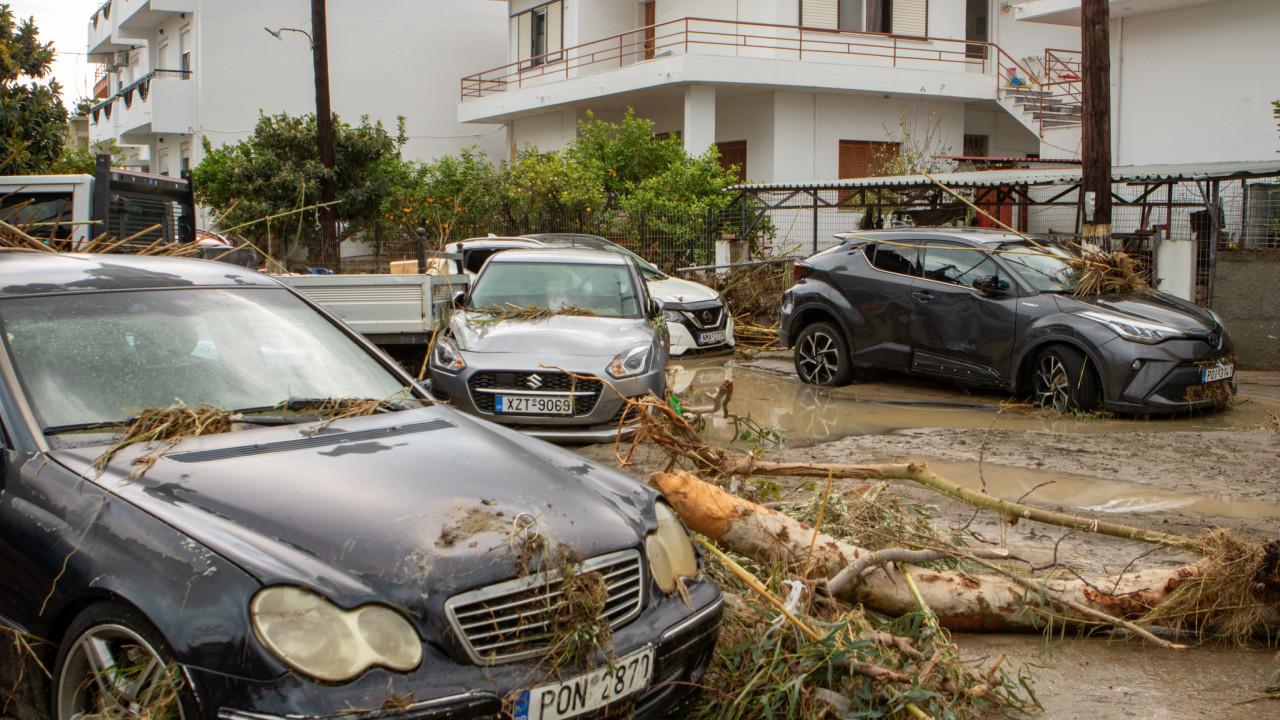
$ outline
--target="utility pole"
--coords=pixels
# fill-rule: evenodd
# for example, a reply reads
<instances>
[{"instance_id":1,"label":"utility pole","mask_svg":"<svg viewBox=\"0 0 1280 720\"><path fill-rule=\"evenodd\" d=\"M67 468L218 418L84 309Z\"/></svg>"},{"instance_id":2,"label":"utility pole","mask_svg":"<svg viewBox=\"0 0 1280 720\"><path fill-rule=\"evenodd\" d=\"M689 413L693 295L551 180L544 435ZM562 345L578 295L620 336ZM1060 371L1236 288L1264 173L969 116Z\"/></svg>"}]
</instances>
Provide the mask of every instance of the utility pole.
<instances>
[{"instance_id":1,"label":"utility pole","mask_svg":"<svg viewBox=\"0 0 1280 720\"><path fill-rule=\"evenodd\" d=\"M327 173L321 182L321 202L325 204L320 209L321 237L319 264L340 273L340 254L336 232L336 223L333 203L336 199L334 148L327 54L327 32L325 0L311 0L312 12L312 38L317 124L317 137L321 162Z\"/></svg>"},{"instance_id":2,"label":"utility pole","mask_svg":"<svg viewBox=\"0 0 1280 720\"><path fill-rule=\"evenodd\" d=\"M1085 202L1084 237L1108 250L1111 231L1111 164L1109 28L1109 0L1083 0L1081 5L1083 122L1082 139L1082 190Z\"/></svg>"}]
</instances>

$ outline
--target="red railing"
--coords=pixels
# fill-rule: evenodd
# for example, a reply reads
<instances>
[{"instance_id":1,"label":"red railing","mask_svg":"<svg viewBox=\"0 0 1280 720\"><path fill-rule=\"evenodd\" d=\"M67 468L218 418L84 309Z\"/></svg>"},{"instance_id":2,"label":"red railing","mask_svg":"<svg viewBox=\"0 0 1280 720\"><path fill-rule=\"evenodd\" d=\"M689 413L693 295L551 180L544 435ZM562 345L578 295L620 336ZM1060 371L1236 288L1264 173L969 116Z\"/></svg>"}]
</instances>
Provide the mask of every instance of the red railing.
<instances>
[{"instance_id":1,"label":"red railing","mask_svg":"<svg viewBox=\"0 0 1280 720\"><path fill-rule=\"evenodd\" d=\"M996 63L996 72L1002 91L1007 94L1021 93L1020 101L1035 114L1040 135L1043 136L1045 120L1062 119L1071 120L1076 114L1072 108L1081 103L1080 72L1080 51L1047 49L1038 72L1034 72L1023 63L1017 61L996 45L990 45L992 55Z\"/></svg>"},{"instance_id":2,"label":"red railing","mask_svg":"<svg viewBox=\"0 0 1280 720\"><path fill-rule=\"evenodd\" d=\"M678 54L688 54L838 61L850 57L862 64L901 68L949 67L960 72L969 67L985 73L986 57L991 57L990 51L974 54L974 48L990 44L943 38L916 37L693 18L686 18L628 31L621 34L512 63L461 79L461 99L478 98L497 92L624 67L643 60Z\"/></svg>"}]
</instances>

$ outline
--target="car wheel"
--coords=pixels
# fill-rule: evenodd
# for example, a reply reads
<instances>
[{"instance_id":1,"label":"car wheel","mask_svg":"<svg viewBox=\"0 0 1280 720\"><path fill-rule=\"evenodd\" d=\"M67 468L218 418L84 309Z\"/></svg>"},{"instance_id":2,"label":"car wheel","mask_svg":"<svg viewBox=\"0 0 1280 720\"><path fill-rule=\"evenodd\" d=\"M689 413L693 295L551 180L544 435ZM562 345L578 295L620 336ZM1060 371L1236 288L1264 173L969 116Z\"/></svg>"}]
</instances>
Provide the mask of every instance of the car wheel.
<instances>
[{"instance_id":1,"label":"car wheel","mask_svg":"<svg viewBox=\"0 0 1280 720\"><path fill-rule=\"evenodd\" d=\"M172 652L145 618L133 610L108 604L96 604L83 611L71 625L59 650L54 672L52 707L54 720L76 720L80 718L134 718L152 720L194 720L198 713L184 676L174 663Z\"/></svg>"},{"instance_id":2,"label":"car wheel","mask_svg":"<svg viewBox=\"0 0 1280 720\"><path fill-rule=\"evenodd\" d=\"M849 384L853 376L853 370L848 348L839 330L832 323L820 322L806 326L798 337L794 351L794 359L796 370L801 380L806 383L827 386L840 386Z\"/></svg>"},{"instance_id":3,"label":"car wheel","mask_svg":"<svg viewBox=\"0 0 1280 720\"><path fill-rule=\"evenodd\" d=\"M1034 398L1039 405L1052 409L1059 413L1092 411L1096 405L1098 397L1098 386L1095 373L1087 365L1085 356L1076 349L1062 345L1055 345L1041 352L1037 357L1033 379Z\"/></svg>"}]
</instances>

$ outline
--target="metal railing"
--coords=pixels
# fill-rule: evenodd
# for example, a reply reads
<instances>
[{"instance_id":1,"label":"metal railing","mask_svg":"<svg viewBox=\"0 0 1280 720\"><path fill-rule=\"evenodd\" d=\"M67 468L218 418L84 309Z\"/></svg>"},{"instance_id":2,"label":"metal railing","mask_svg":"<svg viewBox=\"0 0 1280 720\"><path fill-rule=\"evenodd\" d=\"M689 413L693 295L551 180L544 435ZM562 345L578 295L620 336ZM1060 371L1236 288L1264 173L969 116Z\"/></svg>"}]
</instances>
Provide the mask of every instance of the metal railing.
<instances>
[{"instance_id":1,"label":"metal railing","mask_svg":"<svg viewBox=\"0 0 1280 720\"><path fill-rule=\"evenodd\" d=\"M462 78L461 95L463 101L514 88L624 67L644 60L679 54L691 54L839 62L843 59L852 59L861 64L896 68L911 67L922 68L945 67L961 71L974 67L984 73L991 52L975 53L974 47L996 46L958 39L907 36L699 18L687 18L639 28L600 40L525 59Z\"/></svg>"},{"instance_id":2,"label":"metal railing","mask_svg":"<svg viewBox=\"0 0 1280 720\"><path fill-rule=\"evenodd\" d=\"M1070 122L1075 120L1076 115L1072 108L1082 102L1080 82L1081 72L1080 51L1046 49L1042 64L1043 77L1012 57L998 46L992 44L991 49L1001 90L1007 96L1011 95L1032 112L1039 130L1038 134L1043 137L1045 121L1064 120Z\"/></svg>"}]
</instances>

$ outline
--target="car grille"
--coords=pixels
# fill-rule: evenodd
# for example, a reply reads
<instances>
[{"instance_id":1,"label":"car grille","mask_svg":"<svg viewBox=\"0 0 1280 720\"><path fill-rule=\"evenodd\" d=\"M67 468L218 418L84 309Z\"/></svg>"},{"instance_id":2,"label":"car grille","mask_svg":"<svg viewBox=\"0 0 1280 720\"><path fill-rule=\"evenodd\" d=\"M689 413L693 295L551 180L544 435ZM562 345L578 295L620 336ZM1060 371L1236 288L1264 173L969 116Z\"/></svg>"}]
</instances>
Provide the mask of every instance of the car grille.
<instances>
[{"instance_id":1,"label":"car grille","mask_svg":"<svg viewBox=\"0 0 1280 720\"><path fill-rule=\"evenodd\" d=\"M600 395L603 385L598 379L592 378L587 379L577 378L558 371L539 371L535 372L519 371L487 371L475 373L468 380L468 387L475 405L482 412L493 413L495 409L495 394L478 390L509 390L514 394L528 394L533 391L542 392L573 393L574 403L574 415L587 415L593 410Z\"/></svg>"},{"instance_id":2,"label":"car grille","mask_svg":"<svg viewBox=\"0 0 1280 720\"><path fill-rule=\"evenodd\" d=\"M538 656L551 649L554 639L549 635L552 607L561 593L562 572L558 569L466 592L450 598L444 605L450 624L473 661L482 665L494 665ZM629 549L589 559L577 566L576 573L600 572L608 588L608 599L601 617L607 618L612 628L620 627L638 616L644 604L644 575L639 551Z\"/></svg>"},{"instance_id":3,"label":"car grille","mask_svg":"<svg viewBox=\"0 0 1280 720\"><path fill-rule=\"evenodd\" d=\"M719 329L724 323L725 308L723 304L715 301L706 305L692 305L682 308L681 312L697 329L706 330Z\"/></svg>"},{"instance_id":4,"label":"car grille","mask_svg":"<svg viewBox=\"0 0 1280 720\"><path fill-rule=\"evenodd\" d=\"M1193 404L1201 401L1227 398L1234 391L1229 380L1220 380L1202 384L1200 370L1193 367L1183 367L1171 373L1163 384L1155 391L1154 395L1171 403L1182 404Z\"/></svg>"}]
</instances>

